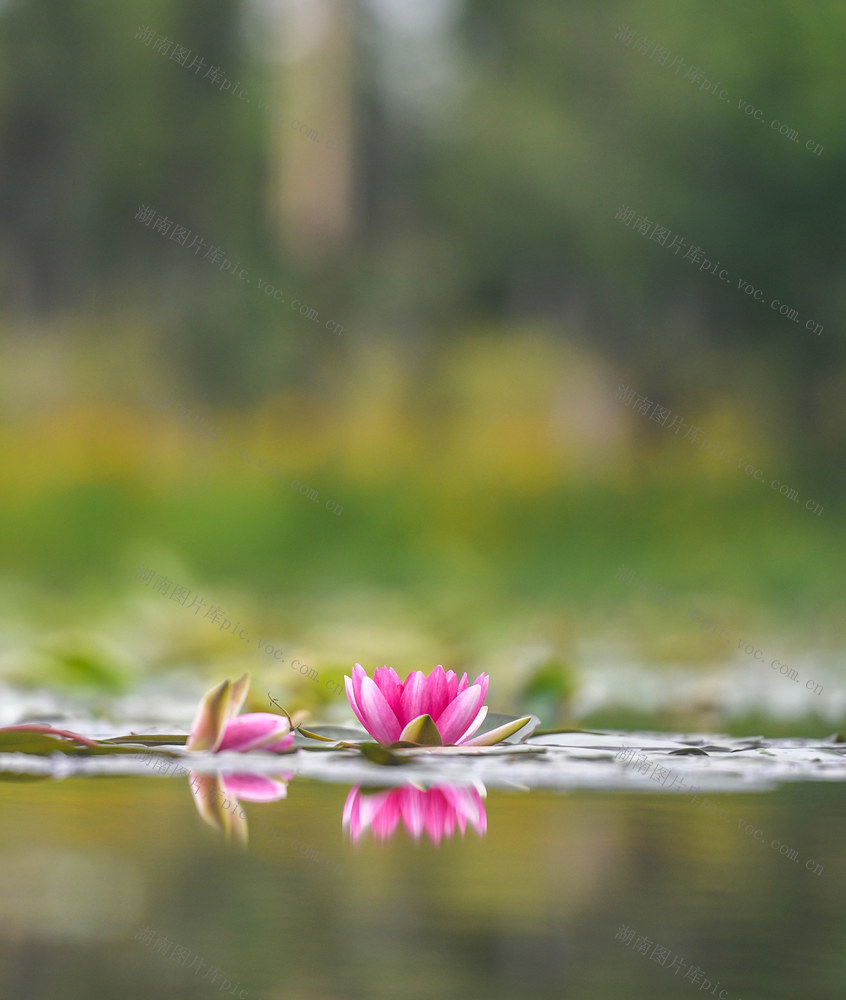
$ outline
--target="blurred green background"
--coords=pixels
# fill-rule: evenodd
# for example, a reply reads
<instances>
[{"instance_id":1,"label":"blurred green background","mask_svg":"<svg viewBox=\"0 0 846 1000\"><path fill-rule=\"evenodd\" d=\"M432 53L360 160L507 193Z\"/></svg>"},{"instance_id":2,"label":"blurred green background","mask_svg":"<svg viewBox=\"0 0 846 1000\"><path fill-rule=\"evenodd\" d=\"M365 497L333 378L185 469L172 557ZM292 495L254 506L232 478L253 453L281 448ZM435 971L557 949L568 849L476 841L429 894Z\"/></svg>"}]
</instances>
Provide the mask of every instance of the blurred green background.
<instances>
[{"instance_id":1,"label":"blurred green background","mask_svg":"<svg viewBox=\"0 0 846 1000\"><path fill-rule=\"evenodd\" d=\"M247 668L288 705L343 716L344 700L287 668L295 656L335 681L354 663L491 672L493 711L535 710L548 725L568 721L828 732L841 725L843 665L844 227L843 39L846 10L840 3L606 3L478 0L270 2L0 3L0 336L2 340L0 527L0 680L83 696L126 694L182 676L200 687ZM674 610L614 578L622 564L681 596L732 633L729 647ZM287 653L284 668L174 598L176 584ZM733 648L740 636L826 686L815 696ZM623 402L623 386L685 420L679 434ZM626 208L685 239L680 254L624 222ZM701 268L691 247L728 273L728 280ZM774 298L798 312L798 323L771 308Z\"/></svg>"}]
</instances>

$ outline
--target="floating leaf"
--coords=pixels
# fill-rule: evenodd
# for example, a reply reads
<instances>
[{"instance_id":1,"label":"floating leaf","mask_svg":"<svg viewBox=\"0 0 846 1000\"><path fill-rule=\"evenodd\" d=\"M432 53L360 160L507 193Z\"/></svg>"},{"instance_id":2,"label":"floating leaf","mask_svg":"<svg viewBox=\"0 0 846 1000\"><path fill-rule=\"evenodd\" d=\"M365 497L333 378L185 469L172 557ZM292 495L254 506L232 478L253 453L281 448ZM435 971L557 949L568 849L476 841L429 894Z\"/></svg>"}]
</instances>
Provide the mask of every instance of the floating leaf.
<instances>
[{"instance_id":1,"label":"floating leaf","mask_svg":"<svg viewBox=\"0 0 846 1000\"><path fill-rule=\"evenodd\" d=\"M13 782L31 782L36 781L51 780L51 774L32 774L4 771L0 771L0 781Z\"/></svg>"},{"instance_id":2,"label":"floating leaf","mask_svg":"<svg viewBox=\"0 0 846 1000\"><path fill-rule=\"evenodd\" d=\"M394 753L387 748L377 743L369 742L363 742L358 745L359 750L364 757L375 764L386 766L400 766L409 764L410 760Z\"/></svg>"},{"instance_id":3,"label":"floating leaf","mask_svg":"<svg viewBox=\"0 0 846 1000\"><path fill-rule=\"evenodd\" d=\"M129 734L131 735L115 737L100 741L98 741L100 745L105 745L114 744L118 745L127 743L132 744L138 744L145 747L153 747L171 745L184 746L187 741L188 737L183 734L146 736L134 734Z\"/></svg>"},{"instance_id":4,"label":"floating leaf","mask_svg":"<svg viewBox=\"0 0 846 1000\"><path fill-rule=\"evenodd\" d=\"M57 734L52 735L42 731L33 730L11 731L8 729L0 731L0 752L14 752L45 756L57 753L73 755L121 753L134 752L123 748L104 748L88 741L81 743Z\"/></svg>"}]
</instances>

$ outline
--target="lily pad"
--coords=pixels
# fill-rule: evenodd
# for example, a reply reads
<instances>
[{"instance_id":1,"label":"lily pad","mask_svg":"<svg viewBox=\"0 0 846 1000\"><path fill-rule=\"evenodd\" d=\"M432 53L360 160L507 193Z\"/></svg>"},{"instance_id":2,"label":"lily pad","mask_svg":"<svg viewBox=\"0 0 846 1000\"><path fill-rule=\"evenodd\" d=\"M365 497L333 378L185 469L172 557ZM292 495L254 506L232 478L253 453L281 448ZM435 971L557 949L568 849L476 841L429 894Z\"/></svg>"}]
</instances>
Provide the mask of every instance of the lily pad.
<instances>
[{"instance_id":1,"label":"lily pad","mask_svg":"<svg viewBox=\"0 0 846 1000\"><path fill-rule=\"evenodd\" d=\"M410 760L394 753L389 749L377 743L367 742L359 744L359 749L362 755L372 763L384 766L401 766L410 764Z\"/></svg>"},{"instance_id":2,"label":"lily pad","mask_svg":"<svg viewBox=\"0 0 846 1000\"><path fill-rule=\"evenodd\" d=\"M139 752L123 747L106 747L94 742L84 743L57 735L33 731L2 731L0 735L0 752L16 752L44 756L59 753L69 755L94 755L132 753Z\"/></svg>"}]
</instances>

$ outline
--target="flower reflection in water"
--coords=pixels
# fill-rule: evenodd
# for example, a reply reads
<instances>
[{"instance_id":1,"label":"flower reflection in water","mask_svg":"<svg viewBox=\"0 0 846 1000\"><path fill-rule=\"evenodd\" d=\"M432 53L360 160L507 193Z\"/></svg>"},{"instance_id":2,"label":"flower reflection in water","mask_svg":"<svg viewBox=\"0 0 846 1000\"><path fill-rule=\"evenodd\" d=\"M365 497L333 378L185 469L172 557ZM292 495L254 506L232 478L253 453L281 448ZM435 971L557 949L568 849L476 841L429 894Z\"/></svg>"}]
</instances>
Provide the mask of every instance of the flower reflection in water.
<instances>
[{"instance_id":1,"label":"flower reflection in water","mask_svg":"<svg viewBox=\"0 0 846 1000\"><path fill-rule=\"evenodd\" d=\"M358 784L352 788L344 806L343 825L356 843L368 829L380 840L385 840L392 836L400 822L415 841L425 832L434 844L439 844L443 837L453 837L457 826L463 836L468 822L480 837L485 835L487 826L483 798L486 793L483 784L469 787L438 785L425 790L412 785L371 793L363 792Z\"/></svg>"},{"instance_id":2,"label":"flower reflection in water","mask_svg":"<svg viewBox=\"0 0 846 1000\"><path fill-rule=\"evenodd\" d=\"M260 775L230 773L226 774L204 775L192 772L190 776L190 784L196 807L204 821L218 831L223 833L227 840L234 839L245 846L248 840L248 830L246 816L240 807L239 800L262 802L276 801L287 796L288 783L294 775L287 771L277 779Z\"/></svg>"}]
</instances>

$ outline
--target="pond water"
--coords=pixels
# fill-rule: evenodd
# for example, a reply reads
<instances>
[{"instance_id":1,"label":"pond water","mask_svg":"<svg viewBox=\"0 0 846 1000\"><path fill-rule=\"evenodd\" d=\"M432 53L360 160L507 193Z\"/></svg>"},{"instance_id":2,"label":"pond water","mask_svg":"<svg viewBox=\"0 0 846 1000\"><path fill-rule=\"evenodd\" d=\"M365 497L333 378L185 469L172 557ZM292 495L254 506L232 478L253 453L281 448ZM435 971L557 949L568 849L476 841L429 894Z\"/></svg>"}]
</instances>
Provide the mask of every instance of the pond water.
<instances>
[{"instance_id":1,"label":"pond water","mask_svg":"<svg viewBox=\"0 0 846 1000\"><path fill-rule=\"evenodd\" d=\"M273 801L241 801L248 834L224 836L207 817L185 777L122 774L39 779L30 775L0 782L0 997L81 998L295 998L383 1000L472 997L646 998L713 996L726 1000L771 1000L775 997L843 998L846 988L846 845L843 834L846 803L840 781L793 782L767 791L710 793L707 809L687 796L649 788L544 790L469 785L454 791L361 787L297 776L266 794L287 794Z\"/></svg>"}]
</instances>

